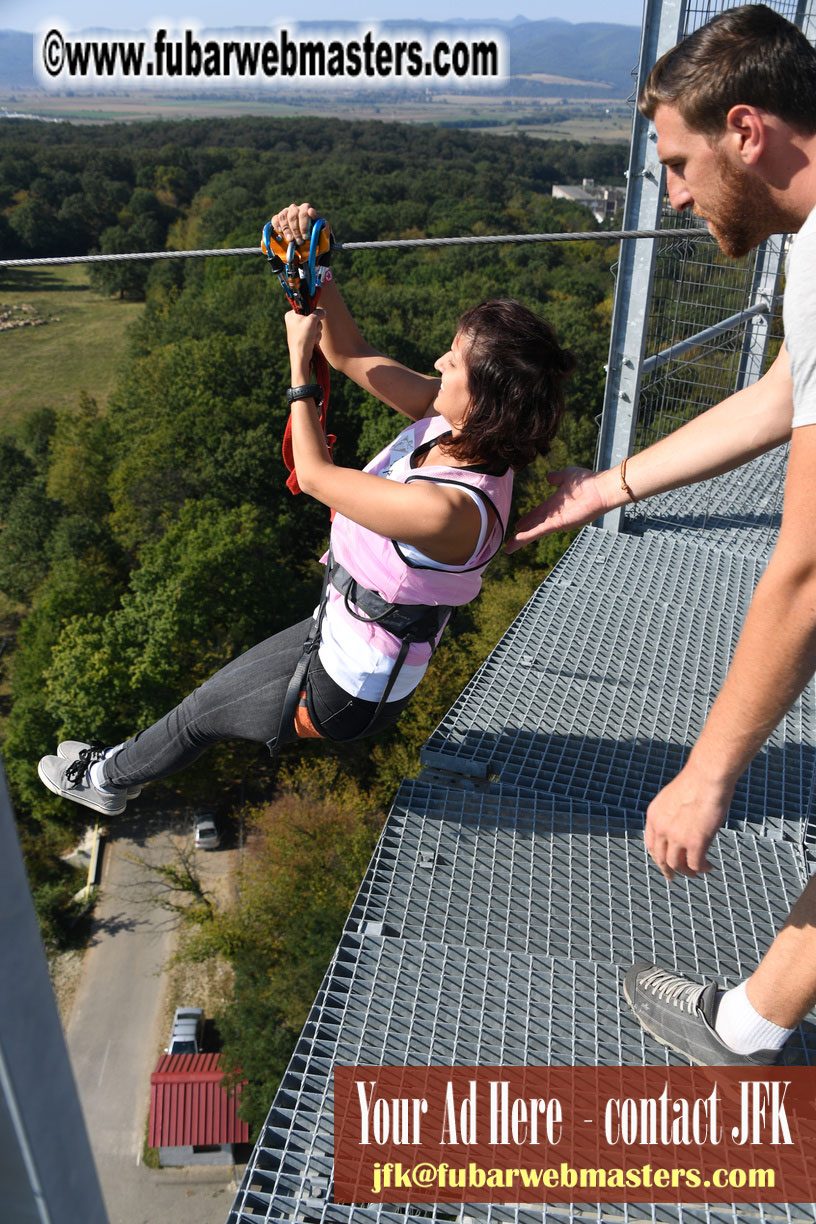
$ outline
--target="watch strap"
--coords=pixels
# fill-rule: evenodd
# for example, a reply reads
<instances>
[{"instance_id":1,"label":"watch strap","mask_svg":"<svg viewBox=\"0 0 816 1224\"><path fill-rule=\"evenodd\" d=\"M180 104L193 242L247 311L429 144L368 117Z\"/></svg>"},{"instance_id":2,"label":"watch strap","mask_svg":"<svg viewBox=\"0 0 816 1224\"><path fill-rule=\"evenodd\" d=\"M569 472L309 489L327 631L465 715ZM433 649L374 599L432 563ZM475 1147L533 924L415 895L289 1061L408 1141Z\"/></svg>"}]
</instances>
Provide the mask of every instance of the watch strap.
<instances>
[{"instance_id":1,"label":"watch strap","mask_svg":"<svg viewBox=\"0 0 816 1224\"><path fill-rule=\"evenodd\" d=\"M286 396L287 401L290 405L295 401L308 398L313 398L318 408L321 407L323 399L323 389L319 383L313 383L290 387L286 390Z\"/></svg>"}]
</instances>

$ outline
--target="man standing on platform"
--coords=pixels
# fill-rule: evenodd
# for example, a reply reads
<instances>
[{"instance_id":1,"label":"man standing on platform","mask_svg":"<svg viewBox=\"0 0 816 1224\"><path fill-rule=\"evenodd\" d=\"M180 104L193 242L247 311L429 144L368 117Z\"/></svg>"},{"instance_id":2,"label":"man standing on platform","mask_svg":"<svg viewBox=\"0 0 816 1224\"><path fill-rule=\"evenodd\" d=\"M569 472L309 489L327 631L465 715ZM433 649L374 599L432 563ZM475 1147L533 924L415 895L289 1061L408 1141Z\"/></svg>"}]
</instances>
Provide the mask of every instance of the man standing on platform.
<instances>
[{"instance_id":1,"label":"man standing on platform","mask_svg":"<svg viewBox=\"0 0 816 1224\"><path fill-rule=\"evenodd\" d=\"M682 771L660 791L647 809L646 848L667 879L708 871L707 849L726 817L738 778L816 672L816 60L816 52L801 31L763 3L727 10L658 60L639 97L640 112L654 121L671 204L703 218L725 254L737 258L774 233L797 233L789 258L783 312L786 342L766 376L616 468L596 474L573 468L552 475L559 492L520 521L511 549L550 531L587 524L608 509L725 472L790 439L783 516L777 546L755 593L729 673ZM723 992L714 982L704 987L652 965L640 962L627 972L623 990L642 1026L658 1040L699 1065L762 1065L776 1061L785 1040L816 1002L816 877L812 877L756 971L735 989Z\"/></svg>"}]
</instances>

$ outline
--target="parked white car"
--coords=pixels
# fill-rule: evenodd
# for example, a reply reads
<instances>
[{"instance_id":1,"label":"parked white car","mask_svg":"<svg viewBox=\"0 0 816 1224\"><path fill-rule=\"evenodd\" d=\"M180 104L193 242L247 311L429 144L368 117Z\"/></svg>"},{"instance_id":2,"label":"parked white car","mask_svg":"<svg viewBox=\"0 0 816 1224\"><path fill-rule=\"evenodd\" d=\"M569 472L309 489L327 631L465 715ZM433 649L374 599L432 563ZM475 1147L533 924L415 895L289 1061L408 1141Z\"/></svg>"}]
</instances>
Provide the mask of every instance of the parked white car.
<instances>
[{"instance_id":1,"label":"parked white car","mask_svg":"<svg viewBox=\"0 0 816 1224\"><path fill-rule=\"evenodd\" d=\"M164 1051L168 1054L196 1054L201 1052L204 1024L204 1013L201 1007L180 1007L175 1011L169 1044Z\"/></svg>"},{"instance_id":2,"label":"parked white car","mask_svg":"<svg viewBox=\"0 0 816 1224\"><path fill-rule=\"evenodd\" d=\"M196 819L194 825L194 847L209 850L218 848L221 841L221 835L216 821L211 816L203 816Z\"/></svg>"}]
</instances>

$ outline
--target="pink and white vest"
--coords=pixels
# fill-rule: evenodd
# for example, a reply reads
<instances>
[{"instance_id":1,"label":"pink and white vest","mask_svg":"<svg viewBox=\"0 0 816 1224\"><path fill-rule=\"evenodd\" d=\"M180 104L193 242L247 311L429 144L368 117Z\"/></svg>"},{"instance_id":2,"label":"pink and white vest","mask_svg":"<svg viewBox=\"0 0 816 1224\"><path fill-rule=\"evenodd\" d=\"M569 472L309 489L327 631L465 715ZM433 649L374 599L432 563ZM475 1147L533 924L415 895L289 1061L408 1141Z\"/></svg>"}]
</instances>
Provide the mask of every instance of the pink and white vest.
<instances>
[{"instance_id":1,"label":"pink and white vest","mask_svg":"<svg viewBox=\"0 0 816 1224\"><path fill-rule=\"evenodd\" d=\"M415 450L450 429L442 416L431 416L412 423L365 467L365 471L405 483L420 479L469 486L493 504L498 520L467 564L443 569L428 568L402 557L399 544L337 513L332 526L331 536L333 557L359 582L391 603L461 606L470 602L479 592L485 567L500 548L509 515L513 483L512 470L499 477L472 469L428 464L415 470L410 465ZM400 648L400 640L375 624L366 624L348 613L341 595L330 586L319 651L322 665L333 680L352 695L376 702L381 698ZM425 672L432 653L430 643L412 643L388 700L397 700L412 692Z\"/></svg>"}]
</instances>

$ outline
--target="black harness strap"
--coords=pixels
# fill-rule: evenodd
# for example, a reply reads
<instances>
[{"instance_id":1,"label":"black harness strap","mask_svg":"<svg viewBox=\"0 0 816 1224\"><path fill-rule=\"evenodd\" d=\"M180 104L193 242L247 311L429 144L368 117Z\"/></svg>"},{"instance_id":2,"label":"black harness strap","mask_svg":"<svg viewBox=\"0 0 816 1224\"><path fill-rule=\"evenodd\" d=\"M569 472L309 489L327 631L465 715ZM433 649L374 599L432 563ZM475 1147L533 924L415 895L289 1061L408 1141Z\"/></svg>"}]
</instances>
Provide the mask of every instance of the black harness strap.
<instances>
[{"instance_id":1,"label":"black harness strap","mask_svg":"<svg viewBox=\"0 0 816 1224\"><path fill-rule=\"evenodd\" d=\"M388 699L410 648L412 643L435 642L454 608L444 605L400 605L387 602L376 592L362 586L338 563L333 561L330 555L331 583L343 595L345 606L350 615L366 623L376 623L388 632L401 639L399 653L393 665L384 691L369 721L363 729L355 735L336 742L349 743L365 737L375 723ZM364 616L351 607L352 603L362 610Z\"/></svg>"},{"instance_id":2,"label":"black harness strap","mask_svg":"<svg viewBox=\"0 0 816 1224\"><path fill-rule=\"evenodd\" d=\"M320 604L284 698L277 734L266 743L273 757L281 747L295 738L295 718L301 694L306 686L309 666L320 643L320 632L328 598L329 583L343 596L346 609L354 618L366 623L374 623L400 639L400 649L390 673L383 693L370 720L359 734L335 742L348 743L365 737L370 731L392 691L409 649L413 643L435 642L454 608L446 605L404 605L389 603L376 592L362 586L342 565L334 561L330 550L327 561Z\"/></svg>"},{"instance_id":3,"label":"black harness strap","mask_svg":"<svg viewBox=\"0 0 816 1224\"><path fill-rule=\"evenodd\" d=\"M347 611L356 619L369 623L375 622L387 631L401 638L410 633L414 642L430 641L438 635L452 611L451 607L446 605L396 604L387 602L376 592L362 586L342 565L331 560L331 585L343 595ZM365 616L355 611L351 604L361 609Z\"/></svg>"},{"instance_id":4,"label":"black harness strap","mask_svg":"<svg viewBox=\"0 0 816 1224\"><path fill-rule=\"evenodd\" d=\"M295 717L298 707L301 693L306 685L308 670L313 654L319 646L322 622L328 599L328 589L331 565L327 564L324 577L319 606L314 618L300 656L284 697L277 733L266 745L273 758L283 745L295 739Z\"/></svg>"}]
</instances>

